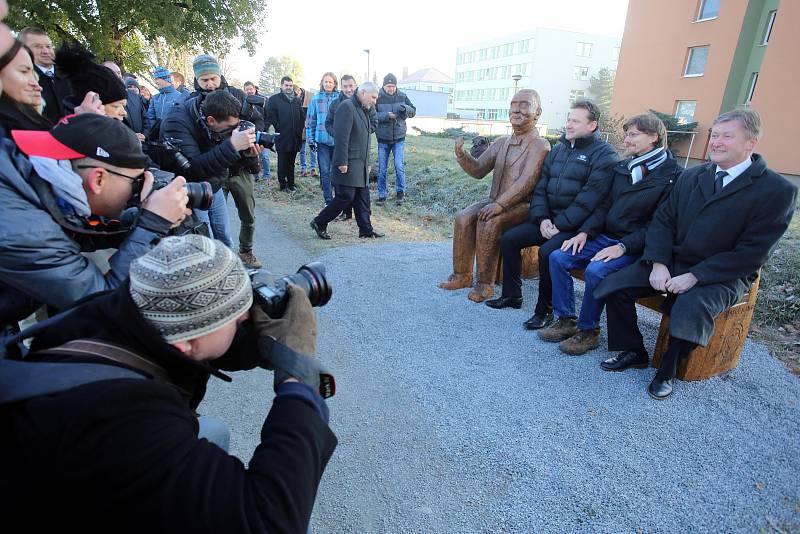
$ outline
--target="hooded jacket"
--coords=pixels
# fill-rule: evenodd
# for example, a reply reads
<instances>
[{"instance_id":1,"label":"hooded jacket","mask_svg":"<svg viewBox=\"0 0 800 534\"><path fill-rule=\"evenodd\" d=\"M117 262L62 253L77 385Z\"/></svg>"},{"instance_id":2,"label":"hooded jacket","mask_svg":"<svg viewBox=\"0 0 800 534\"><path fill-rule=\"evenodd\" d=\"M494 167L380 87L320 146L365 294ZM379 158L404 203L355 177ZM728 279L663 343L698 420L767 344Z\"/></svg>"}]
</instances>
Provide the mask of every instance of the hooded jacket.
<instances>
[{"instance_id":1,"label":"hooded jacket","mask_svg":"<svg viewBox=\"0 0 800 534\"><path fill-rule=\"evenodd\" d=\"M407 128L405 119L414 117L416 114L416 109L404 92L397 90L394 95L388 95L382 87L377 100L376 111L378 124L376 132L377 139L379 143L393 143L402 141L405 139ZM395 114L396 118L393 119L388 116L390 112Z\"/></svg>"},{"instance_id":2,"label":"hooded jacket","mask_svg":"<svg viewBox=\"0 0 800 534\"><path fill-rule=\"evenodd\" d=\"M185 98L184 94L178 91L173 86L169 85L161 88L157 94L153 95L148 106L145 118L145 134L149 133L158 120L162 120L178 106Z\"/></svg>"}]
</instances>

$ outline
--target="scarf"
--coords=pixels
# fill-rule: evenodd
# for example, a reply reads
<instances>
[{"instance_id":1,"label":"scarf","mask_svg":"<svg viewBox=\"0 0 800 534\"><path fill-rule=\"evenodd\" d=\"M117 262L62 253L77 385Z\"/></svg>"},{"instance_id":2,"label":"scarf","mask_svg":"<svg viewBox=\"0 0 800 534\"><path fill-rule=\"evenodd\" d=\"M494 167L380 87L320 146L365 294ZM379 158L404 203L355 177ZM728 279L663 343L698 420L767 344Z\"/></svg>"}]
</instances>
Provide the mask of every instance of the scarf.
<instances>
[{"instance_id":1,"label":"scarf","mask_svg":"<svg viewBox=\"0 0 800 534\"><path fill-rule=\"evenodd\" d=\"M83 179L73 171L69 160L58 160L36 156L29 156L30 161L39 177L49 183L52 187L60 207L70 209L80 217L89 217L91 212L86 193L83 187Z\"/></svg>"},{"instance_id":2,"label":"scarf","mask_svg":"<svg viewBox=\"0 0 800 534\"><path fill-rule=\"evenodd\" d=\"M657 147L652 150L642 155L633 158L626 164L631 173L632 179L632 184L635 184L644 178L667 159L667 150L663 147Z\"/></svg>"},{"instance_id":3,"label":"scarf","mask_svg":"<svg viewBox=\"0 0 800 534\"><path fill-rule=\"evenodd\" d=\"M53 125L50 120L40 114L32 107L15 101L4 95L0 96L0 124L8 131L14 130L43 131L49 130Z\"/></svg>"}]
</instances>

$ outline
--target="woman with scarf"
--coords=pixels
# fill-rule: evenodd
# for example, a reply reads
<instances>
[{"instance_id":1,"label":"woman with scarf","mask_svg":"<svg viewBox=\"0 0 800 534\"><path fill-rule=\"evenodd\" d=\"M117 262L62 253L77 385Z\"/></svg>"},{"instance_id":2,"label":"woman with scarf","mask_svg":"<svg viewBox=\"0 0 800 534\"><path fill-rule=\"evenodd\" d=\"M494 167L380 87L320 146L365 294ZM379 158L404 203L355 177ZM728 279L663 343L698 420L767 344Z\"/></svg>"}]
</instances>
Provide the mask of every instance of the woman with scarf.
<instances>
[{"instance_id":1,"label":"woman with scarf","mask_svg":"<svg viewBox=\"0 0 800 534\"><path fill-rule=\"evenodd\" d=\"M599 322L605 303L593 296L594 290L605 277L636 261L643 253L647 226L660 203L667 198L678 176L683 169L667 149L667 133L663 122L650 112L627 119L623 126L626 159L614 166L609 194L600 206L585 222L576 236L564 242L560 250L554 251L549 258L550 274L553 286L553 307L557 320L553 325L538 331L539 337L545 341L560 342L559 348L567 354L579 355L598 347L600 342ZM573 284L570 270L585 269L585 290L579 316L576 320Z\"/></svg>"},{"instance_id":2,"label":"woman with scarf","mask_svg":"<svg viewBox=\"0 0 800 534\"><path fill-rule=\"evenodd\" d=\"M0 123L8 136L11 130L49 130L52 126L51 122L40 113L42 100L41 94L42 90L33 67L33 56L30 50L19 42L15 41L11 49L0 58L0 83L2 87L2 96L0 96Z\"/></svg>"}]
</instances>

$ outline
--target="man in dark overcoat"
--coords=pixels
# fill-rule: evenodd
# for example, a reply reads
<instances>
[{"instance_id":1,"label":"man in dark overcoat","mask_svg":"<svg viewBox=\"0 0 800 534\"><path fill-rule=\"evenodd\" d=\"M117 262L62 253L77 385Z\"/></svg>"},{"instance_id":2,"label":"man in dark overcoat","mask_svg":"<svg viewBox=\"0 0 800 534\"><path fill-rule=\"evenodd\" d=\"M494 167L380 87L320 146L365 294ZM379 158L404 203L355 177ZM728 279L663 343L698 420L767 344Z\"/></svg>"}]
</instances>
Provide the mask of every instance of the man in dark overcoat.
<instances>
[{"instance_id":1,"label":"man in dark overcoat","mask_svg":"<svg viewBox=\"0 0 800 534\"><path fill-rule=\"evenodd\" d=\"M367 82L358 87L354 96L339 105L334 124L334 149L331 178L335 192L334 200L329 204L311 221L310 225L321 239L331 239L326 229L328 224L352 203L359 232L359 238L378 238L384 235L374 231L370 219L371 214L368 181L368 165L370 146L370 110L377 100L378 88L376 84Z\"/></svg>"},{"instance_id":2,"label":"man in dark overcoat","mask_svg":"<svg viewBox=\"0 0 800 534\"><path fill-rule=\"evenodd\" d=\"M305 115L302 110L302 100L296 97L294 90L294 83L291 77L285 75L281 81L281 92L269 98L267 109L267 123L272 125L280 135L275 143L275 149L278 155L278 176L280 191L295 192L294 170L296 156L302 145L302 134L305 128Z\"/></svg>"},{"instance_id":3,"label":"man in dark overcoat","mask_svg":"<svg viewBox=\"0 0 800 534\"><path fill-rule=\"evenodd\" d=\"M755 110L743 109L728 112L718 117L713 124L709 148L710 163L683 171L668 199L659 207L647 232L644 253L639 261L605 279L594 293L596 298L607 298L608 339L610 351L622 351L601 364L605 370L618 371L648 363L648 357L637 323L635 299L658 293L668 293L664 311L670 315L668 346L655 377L647 388L654 399L663 399L672 395L674 378L679 363L698 345L706 345L713 334L715 317L738 302L747 291L791 221L796 203L797 188L779 174L769 169L763 158L754 152L761 129L760 117Z\"/></svg>"}]
</instances>

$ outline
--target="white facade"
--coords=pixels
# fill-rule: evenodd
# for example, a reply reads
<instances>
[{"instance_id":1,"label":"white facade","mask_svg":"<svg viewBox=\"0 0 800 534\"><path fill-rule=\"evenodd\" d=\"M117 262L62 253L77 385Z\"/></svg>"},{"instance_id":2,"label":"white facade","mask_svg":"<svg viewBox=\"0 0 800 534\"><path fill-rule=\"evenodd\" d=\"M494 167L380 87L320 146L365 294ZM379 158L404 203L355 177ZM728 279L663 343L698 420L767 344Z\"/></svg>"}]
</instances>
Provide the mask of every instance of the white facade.
<instances>
[{"instance_id":1,"label":"white facade","mask_svg":"<svg viewBox=\"0 0 800 534\"><path fill-rule=\"evenodd\" d=\"M535 89L541 97L543 111L538 123L552 130L564 127L570 103L577 98L592 98L588 91L589 81L601 69L616 70L621 39L612 37L541 28L509 35L458 48L456 59L456 80L454 104L455 112L464 118L507 121L509 104L514 92L515 83L511 76L518 74L522 76L517 85L518 89L527 88Z\"/></svg>"}]
</instances>

